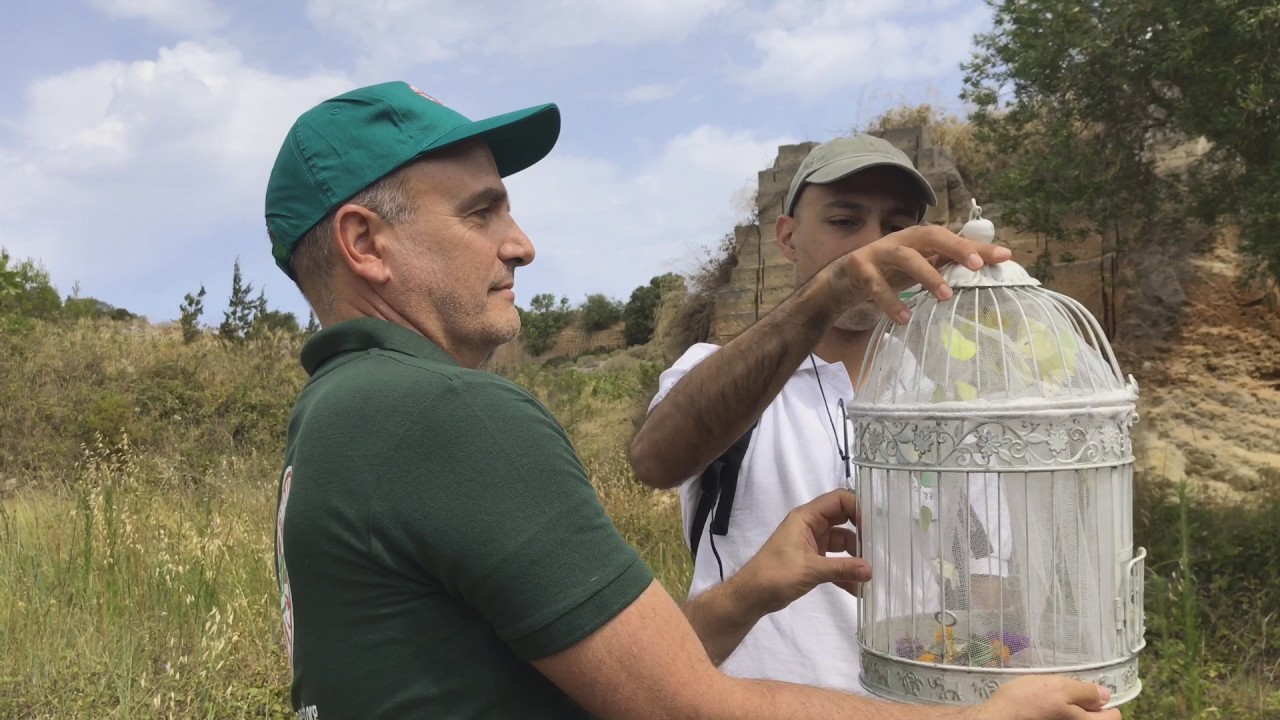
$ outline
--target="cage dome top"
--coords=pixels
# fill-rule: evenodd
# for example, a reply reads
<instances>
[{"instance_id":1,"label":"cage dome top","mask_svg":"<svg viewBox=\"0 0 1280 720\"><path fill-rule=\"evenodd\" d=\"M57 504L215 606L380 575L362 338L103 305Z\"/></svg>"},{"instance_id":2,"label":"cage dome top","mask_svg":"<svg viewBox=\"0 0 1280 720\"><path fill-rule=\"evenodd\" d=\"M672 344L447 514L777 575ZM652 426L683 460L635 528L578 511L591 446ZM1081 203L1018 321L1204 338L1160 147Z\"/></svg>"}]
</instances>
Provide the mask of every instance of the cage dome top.
<instances>
[{"instance_id":1,"label":"cage dome top","mask_svg":"<svg viewBox=\"0 0 1280 720\"><path fill-rule=\"evenodd\" d=\"M1013 260L973 270L952 263L940 271L955 295L941 302L928 292L916 292L906 301L912 315L905 325L895 325L885 318L876 330L862 366L854 406L865 410L966 408L1000 406L1019 408L1130 404L1136 400L1136 382L1124 376L1104 333L1093 315L1076 300L1046 288ZM959 234L973 240L992 242L995 225L981 216L981 209L974 200L969 219Z\"/></svg>"}]
</instances>

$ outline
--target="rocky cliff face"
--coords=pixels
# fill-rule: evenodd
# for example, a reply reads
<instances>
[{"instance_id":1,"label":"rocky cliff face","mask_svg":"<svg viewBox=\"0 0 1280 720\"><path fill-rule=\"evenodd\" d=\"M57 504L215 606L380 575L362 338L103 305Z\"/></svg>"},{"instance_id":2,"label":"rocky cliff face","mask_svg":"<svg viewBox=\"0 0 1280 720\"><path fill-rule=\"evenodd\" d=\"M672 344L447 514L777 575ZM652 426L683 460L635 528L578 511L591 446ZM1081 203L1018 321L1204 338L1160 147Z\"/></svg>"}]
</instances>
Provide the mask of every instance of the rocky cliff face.
<instances>
[{"instance_id":1,"label":"rocky cliff face","mask_svg":"<svg viewBox=\"0 0 1280 720\"><path fill-rule=\"evenodd\" d=\"M1134 434L1139 470L1177 482L1185 478L1215 497L1239 501L1254 492L1280 489L1280 313L1275 290L1241 288L1238 282L1243 269L1232 230L1213 237L1205 248L1183 255L1151 255L1134 262L1144 282L1135 284L1117 345L1121 361L1140 383L1140 421Z\"/></svg>"}]
</instances>

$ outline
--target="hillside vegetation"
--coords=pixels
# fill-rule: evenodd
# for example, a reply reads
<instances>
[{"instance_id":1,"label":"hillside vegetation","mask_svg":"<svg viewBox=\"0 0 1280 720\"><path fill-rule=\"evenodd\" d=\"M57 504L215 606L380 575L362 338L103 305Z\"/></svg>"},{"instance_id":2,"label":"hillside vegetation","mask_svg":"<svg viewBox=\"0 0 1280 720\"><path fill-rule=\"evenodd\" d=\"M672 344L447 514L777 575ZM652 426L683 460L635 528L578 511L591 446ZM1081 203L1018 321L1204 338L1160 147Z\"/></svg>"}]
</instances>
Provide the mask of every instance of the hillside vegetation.
<instances>
[{"instance_id":1,"label":"hillside vegetation","mask_svg":"<svg viewBox=\"0 0 1280 720\"><path fill-rule=\"evenodd\" d=\"M7 489L0 506L0 628L6 641L0 660L0 718L289 717L271 554L275 493L286 418L304 377L296 361L299 337L277 333L237 344L207 336L186 344L178 333L101 321L35 323L20 333L0 334L0 424L0 475ZM1274 551L1280 519L1280 496L1267 494L1246 505L1211 504L1194 493L1172 494L1153 477L1140 477L1136 539L1150 550L1147 596L1150 645L1141 658L1145 689L1128 718L1275 717L1280 708L1276 678L1280 559ZM674 494L650 492L634 481L623 450L663 367L661 353L620 352L581 360L593 368L522 366L510 374L546 403L568 430L610 515L674 595L683 595L690 569Z\"/></svg>"}]
</instances>

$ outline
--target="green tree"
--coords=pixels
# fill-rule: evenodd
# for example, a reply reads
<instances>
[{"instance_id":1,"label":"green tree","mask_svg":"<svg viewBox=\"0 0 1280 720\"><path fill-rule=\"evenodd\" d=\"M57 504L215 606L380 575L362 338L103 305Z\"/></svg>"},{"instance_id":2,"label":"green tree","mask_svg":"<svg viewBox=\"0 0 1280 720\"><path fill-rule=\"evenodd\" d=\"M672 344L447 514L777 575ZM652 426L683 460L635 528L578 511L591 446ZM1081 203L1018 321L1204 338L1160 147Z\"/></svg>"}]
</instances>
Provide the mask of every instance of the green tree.
<instances>
[{"instance_id":1,"label":"green tree","mask_svg":"<svg viewBox=\"0 0 1280 720\"><path fill-rule=\"evenodd\" d=\"M665 294L685 289L684 277L673 273L652 277L648 285L639 286L633 291L623 310L624 330L624 341L628 347L648 343L652 337L656 326L657 314Z\"/></svg>"},{"instance_id":2,"label":"green tree","mask_svg":"<svg viewBox=\"0 0 1280 720\"><path fill-rule=\"evenodd\" d=\"M135 319L139 316L123 308L116 307L111 304L93 297L80 297L80 285L78 281L73 284L71 293L63 302L63 317L72 320L106 318L117 321L125 321Z\"/></svg>"},{"instance_id":3,"label":"green tree","mask_svg":"<svg viewBox=\"0 0 1280 720\"><path fill-rule=\"evenodd\" d=\"M534 356L541 355L551 348L556 335L573 321L573 312L567 297L561 297L558 304L554 296L548 292L532 296L529 311L518 309L521 320L521 332L525 349Z\"/></svg>"},{"instance_id":4,"label":"green tree","mask_svg":"<svg viewBox=\"0 0 1280 720\"><path fill-rule=\"evenodd\" d=\"M265 319L269 310L267 301L264 290L260 290L258 296L249 304L250 310L250 317L248 330L243 334L247 338L256 338L262 336L268 329L267 323Z\"/></svg>"},{"instance_id":5,"label":"green tree","mask_svg":"<svg viewBox=\"0 0 1280 720\"><path fill-rule=\"evenodd\" d=\"M73 297L66 298L63 304L63 316L69 319L94 318L107 318L120 321L134 319L136 315L124 308L118 308L107 302L91 297Z\"/></svg>"},{"instance_id":6,"label":"green tree","mask_svg":"<svg viewBox=\"0 0 1280 720\"><path fill-rule=\"evenodd\" d=\"M1267 0L1087 0L987 0L994 10L993 29L976 38L977 51L966 69L965 98L978 106L973 119L990 152L1001 155L994 172L1001 179L992 194L1011 207L1016 225L1055 237L1064 237L1067 218L1087 222L1086 232L1109 232L1121 245L1125 237L1161 237L1160 228L1151 225L1156 209L1175 222L1177 210L1206 221L1234 220L1241 229L1241 246L1255 275L1280 278L1280 133L1280 103L1275 98L1280 82L1280 57L1273 48L1280 33L1280 4ZM1182 171L1155 173L1156 148L1171 142L1203 137L1211 149Z\"/></svg>"},{"instance_id":7,"label":"green tree","mask_svg":"<svg viewBox=\"0 0 1280 720\"><path fill-rule=\"evenodd\" d=\"M11 257L6 249L0 247L0 298L11 296L17 294L21 289L21 285L16 268L11 267Z\"/></svg>"},{"instance_id":8,"label":"green tree","mask_svg":"<svg viewBox=\"0 0 1280 720\"><path fill-rule=\"evenodd\" d=\"M259 301L251 299L253 285L243 282L238 257L234 264L232 287L227 309L224 313L224 318L218 329L219 336L228 340L241 340L247 337L252 330L254 317L259 310Z\"/></svg>"},{"instance_id":9,"label":"green tree","mask_svg":"<svg viewBox=\"0 0 1280 720\"><path fill-rule=\"evenodd\" d=\"M268 309L255 316L252 333L257 334L268 332L279 332L296 335L301 333L301 328L294 313Z\"/></svg>"},{"instance_id":10,"label":"green tree","mask_svg":"<svg viewBox=\"0 0 1280 720\"><path fill-rule=\"evenodd\" d=\"M303 332L307 337L313 335L321 329L321 327L313 311L309 311L308 322Z\"/></svg>"},{"instance_id":11,"label":"green tree","mask_svg":"<svg viewBox=\"0 0 1280 720\"><path fill-rule=\"evenodd\" d=\"M204 311L203 299L207 293L203 283L196 294L186 293L180 308L180 317L179 321L182 329L184 343L193 343L201 334L201 329L199 325L199 320Z\"/></svg>"},{"instance_id":12,"label":"green tree","mask_svg":"<svg viewBox=\"0 0 1280 720\"><path fill-rule=\"evenodd\" d=\"M295 335L300 333L301 329L296 316L292 313L271 309L264 291L260 290L258 296L248 303L249 315L248 328L242 332L242 338L259 338L270 333L277 332Z\"/></svg>"},{"instance_id":13,"label":"green tree","mask_svg":"<svg viewBox=\"0 0 1280 720\"><path fill-rule=\"evenodd\" d=\"M579 313L583 328L588 331L593 332L604 330L611 327L622 319L623 303L609 298L603 294L590 294L579 308Z\"/></svg>"},{"instance_id":14,"label":"green tree","mask_svg":"<svg viewBox=\"0 0 1280 720\"><path fill-rule=\"evenodd\" d=\"M28 320L55 320L62 314L63 306L60 294L51 284L49 274L39 262L31 258L15 263L7 251L0 249L0 316L8 315Z\"/></svg>"}]
</instances>

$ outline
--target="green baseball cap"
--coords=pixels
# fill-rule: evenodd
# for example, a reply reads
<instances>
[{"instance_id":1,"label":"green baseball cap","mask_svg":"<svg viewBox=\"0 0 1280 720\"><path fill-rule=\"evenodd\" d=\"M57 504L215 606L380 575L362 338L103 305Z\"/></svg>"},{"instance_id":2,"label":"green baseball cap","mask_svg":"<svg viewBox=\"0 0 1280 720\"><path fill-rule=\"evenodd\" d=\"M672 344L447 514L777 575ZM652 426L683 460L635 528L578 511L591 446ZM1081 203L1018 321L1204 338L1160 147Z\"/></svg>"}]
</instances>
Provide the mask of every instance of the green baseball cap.
<instances>
[{"instance_id":1,"label":"green baseball cap","mask_svg":"<svg viewBox=\"0 0 1280 720\"><path fill-rule=\"evenodd\" d=\"M378 180L420 156L471 138L483 138L492 152L500 175L505 177L533 165L551 152L560 132L560 112L555 104L540 105L474 122L407 82L395 81L360 88L322 102L301 115L291 127L274 164L266 190L265 218L276 264L293 279L289 264L293 249L302 236L336 208Z\"/></svg>"},{"instance_id":2,"label":"green baseball cap","mask_svg":"<svg viewBox=\"0 0 1280 720\"><path fill-rule=\"evenodd\" d=\"M899 168L913 179L922 204L919 218L923 218L923 207L937 205L936 194L926 179L914 166L906 154L886 140L871 135L859 134L854 136L837 138L814 147L802 162L791 183L782 213L791 215L800 192L805 184L828 184L872 167L889 166Z\"/></svg>"}]
</instances>

